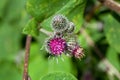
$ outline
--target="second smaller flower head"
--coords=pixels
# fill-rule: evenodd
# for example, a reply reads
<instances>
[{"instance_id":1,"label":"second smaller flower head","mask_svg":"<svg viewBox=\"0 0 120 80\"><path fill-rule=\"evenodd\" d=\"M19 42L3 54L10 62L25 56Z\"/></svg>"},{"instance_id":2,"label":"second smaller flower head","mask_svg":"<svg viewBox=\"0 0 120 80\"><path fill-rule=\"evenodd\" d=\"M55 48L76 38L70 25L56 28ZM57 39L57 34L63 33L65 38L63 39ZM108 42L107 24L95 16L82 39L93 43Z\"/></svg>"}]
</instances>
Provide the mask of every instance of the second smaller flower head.
<instances>
[{"instance_id":1,"label":"second smaller flower head","mask_svg":"<svg viewBox=\"0 0 120 80\"><path fill-rule=\"evenodd\" d=\"M83 51L83 48L79 46L77 42L76 42L74 38L73 38L69 39L69 41L67 43L67 49L70 53L70 55L74 56L76 58L80 59L84 57L85 55Z\"/></svg>"},{"instance_id":2,"label":"second smaller flower head","mask_svg":"<svg viewBox=\"0 0 120 80\"><path fill-rule=\"evenodd\" d=\"M59 55L60 55L65 51L66 47L66 42L63 38L59 37L55 37L48 39L46 42L46 48L48 52L52 55L58 56Z\"/></svg>"}]
</instances>

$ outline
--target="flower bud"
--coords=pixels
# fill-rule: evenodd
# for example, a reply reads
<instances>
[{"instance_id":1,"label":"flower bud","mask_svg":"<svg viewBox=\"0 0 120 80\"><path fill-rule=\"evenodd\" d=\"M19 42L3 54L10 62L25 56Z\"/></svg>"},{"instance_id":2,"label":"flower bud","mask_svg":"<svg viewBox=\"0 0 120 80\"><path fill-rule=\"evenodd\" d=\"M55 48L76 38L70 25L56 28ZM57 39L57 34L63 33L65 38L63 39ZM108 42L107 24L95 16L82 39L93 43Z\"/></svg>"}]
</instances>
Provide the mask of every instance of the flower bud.
<instances>
[{"instance_id":1,"label":"flower bud","mask_svg":"<svg viewBox=\"0 0 120 80\"><path fill-rule=\"evenodd\" d=\"M65 16L61 15L57 15L53 17L52 21L52 25L53 29L57 32L61 32L65 31L68 27L68 20Z\"/></svg>"},{"instance_id":2,"label":"flower bud","mask_svg":"<svg viewBox=\"0 0 120 80\"><path fill-rule=\"evenodd\" d=\"M73 33L75 28L75 26L73 22L69 22L68 26L69 24L69 26L66 31L68 33Z\"/></svg>"}]
</instances>

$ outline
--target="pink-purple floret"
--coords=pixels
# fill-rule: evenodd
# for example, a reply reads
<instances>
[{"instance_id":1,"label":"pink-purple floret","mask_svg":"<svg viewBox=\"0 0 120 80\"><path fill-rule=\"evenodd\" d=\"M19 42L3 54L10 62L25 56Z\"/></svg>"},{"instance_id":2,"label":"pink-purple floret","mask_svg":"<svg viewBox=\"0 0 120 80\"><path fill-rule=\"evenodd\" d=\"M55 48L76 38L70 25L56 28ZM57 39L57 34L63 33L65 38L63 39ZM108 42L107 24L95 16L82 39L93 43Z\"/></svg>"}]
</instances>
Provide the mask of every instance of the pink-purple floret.
<instances>
[{"instance_id":1,"label":"pink-purple floret","mask_svg":"<svg viewBox=\"0 0 120 80\"><path fill-rule=\"evenodd\" d=\"M51 54L55 55L59 55L63 53L65 51L66 47L66 41L64 39L60 38L54 38L50 40L48 45L49 45L50 50Z\"/></svg>"},{"instance_id":2,"label":"pink-purple floret","mask_svg":"<svg viewBox=\"0 0 120 80\"><path fill-rule=\"evenodd\" d=\"M76 45L72 52L73 55L75 55L77 51L79 48L79 47L80 46Z\"/></svg>"}]
</instances>

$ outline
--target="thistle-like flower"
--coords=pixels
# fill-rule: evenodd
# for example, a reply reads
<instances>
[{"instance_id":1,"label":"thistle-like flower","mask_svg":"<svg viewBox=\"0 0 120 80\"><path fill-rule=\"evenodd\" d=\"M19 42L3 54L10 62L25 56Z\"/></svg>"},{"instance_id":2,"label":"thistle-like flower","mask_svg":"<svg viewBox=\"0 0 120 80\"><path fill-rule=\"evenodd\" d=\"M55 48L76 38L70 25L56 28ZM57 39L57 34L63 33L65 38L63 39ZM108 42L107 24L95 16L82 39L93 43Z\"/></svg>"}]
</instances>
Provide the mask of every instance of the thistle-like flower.
<instances>
[{"instance_id":1,"label":"thistle-like flower","mask_svg":"<svg viewBox=\"0 0 120 80\"><path fill-rule=\"evenodd\" d=\"M57 15L53 17L52 22L52 26L54 30L54 31L58 32L62 32L65 31L68 27L68 22L69 22L67 18L65 16L61 15Z\"/></svg>"},{"instance_id":2,"label":"thistle-like flower","mask_svg":"<svg viewBox=\"0 0 120 80\"><path fill-rule=\"evenodd\" d=\"M83 48L78 45L76 45L72 52L72 55L76 57L74 58L79 58L80 59L84 57L85 56L83 50Z\"/></svg>"},{"instance_id":3,"label":"thistle-like flower","mask_svg":"<svg viewBox=\"0 0 120 80\"><path fill-rule=\"evenodd\" d=\"M60 54L68 52L70 54L68 55L74 56L74 57L79 59L83 58L84 55L85 57L83 50L83 49L77 42L76 37L74 33L75 26L73 22L68 21L68 20L65 16L61 15L57 15L55 16L54 16L52 20L52 24L51 24L53 28L54 32L53 37L49 37L51 38L47 39L46 44L46 50L51 54L49 55L57 56L62 55Z\"/></svg>"},{"instance_id":4,"label":"thistle-like flower","mask_svg":"<svg viewBox=\"0 0 120 80\"><path fill-rule=\"evenodd\" d=\"M75 39L73 38L69 39L69 41L67 43L67 50L69 51L70 55L74 56L76 58L80 59L84 57L85 56L83 50L83 48L79 46Z\"/></svg>"},{"instance_id":5,"label":"thistle-like flower","mask_svg":"<svg viewBox=\"0 0 120 80\"><path fill-rule=\"evenodd\" d=\"M62 54L66 49L66 42L63 38L59 37L51 37L53 38L49 38L46 42L46 48L48 52L52 55L57 56Z\"/></svg>"}]
</instances>

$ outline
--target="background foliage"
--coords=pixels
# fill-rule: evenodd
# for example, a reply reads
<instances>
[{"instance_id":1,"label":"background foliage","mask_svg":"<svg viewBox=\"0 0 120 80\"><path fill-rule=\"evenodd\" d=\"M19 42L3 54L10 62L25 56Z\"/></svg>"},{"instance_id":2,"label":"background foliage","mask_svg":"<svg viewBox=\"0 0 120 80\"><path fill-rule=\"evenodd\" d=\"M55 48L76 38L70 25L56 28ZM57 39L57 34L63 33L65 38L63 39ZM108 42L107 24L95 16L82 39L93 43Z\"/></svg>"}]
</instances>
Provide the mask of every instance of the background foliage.
<instances>
[{"instance_id":1,"label":"background foliage","mask_svg":"<svg viewBox=\"0 0 120 80\"><path fill-rule=\"evenodd\" d=\"M21 80L23 75L23 63L24 59L25 43L26 34L29 34L33 36L30 53L29 68L29 75L31 76L32 80L60 80L64 78L65 76L65 80L76 80L76 78L79 80L120 80L113 74L109 74L109 71L107 71L104 64L103 65L103 60L101 60L92 47L86 42L86 38L81 33L78 37L78 39L81 45L85 50L86 57L84 57L81 61L74 58L68 57L64 55L63 54L64 61L62 61L60 57L59 59L59 63L57 64L56 60L52 58L48 60L48 56L45 50L46 49L40 50L40 49L44 44L45 40L48 36L38 30L38 28L43 28L49 31L53 31L51 29L50 21L51 23L51 18L56 14L62 14L66 16L69 20L74 22L76 26L75 32L78 32L83 25L81 24L85 24L84 25L85 30L95 43L106 59L108 59L115 69L119 72L120 72L120 38L120 15L116 13L111 11L107 8L101 5L98 1L94 0L26 0L1 0L0 5L0 80ZM118 2L119 4L119 0L115 0ZM93 9L96 8L97 6L97 9ZM50 73L52 74L47 74Z\"/></svg>"}]
</instances>

